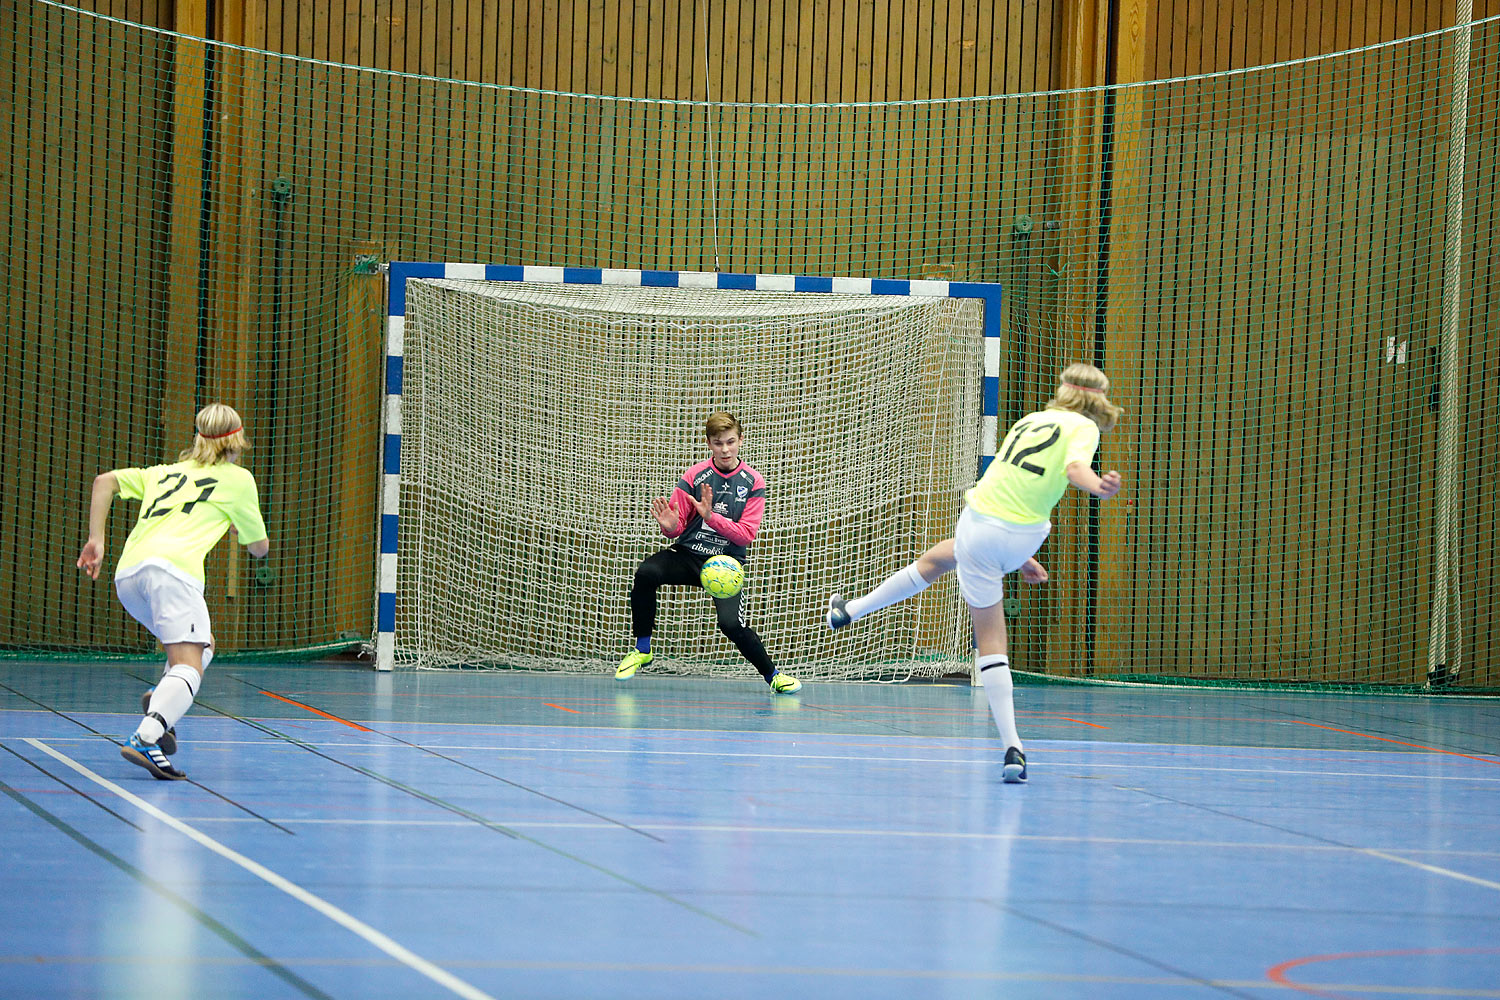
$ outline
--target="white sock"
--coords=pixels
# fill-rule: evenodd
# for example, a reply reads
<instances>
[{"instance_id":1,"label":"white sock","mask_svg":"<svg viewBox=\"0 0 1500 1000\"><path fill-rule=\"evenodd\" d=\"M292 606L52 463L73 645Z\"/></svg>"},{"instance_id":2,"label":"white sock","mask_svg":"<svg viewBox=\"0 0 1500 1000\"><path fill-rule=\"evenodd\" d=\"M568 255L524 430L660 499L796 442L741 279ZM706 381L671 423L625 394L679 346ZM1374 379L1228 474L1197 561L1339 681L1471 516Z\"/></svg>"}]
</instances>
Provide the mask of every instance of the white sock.
<instances>
[{"instance_id":1,"label":"white sock","mask_svg":"<svg viewBox=\"0 0 1500 1000\"><path fill-rule=\"evenodd\" d=\"M137 728L136 734L142 742L154 743L183 717L192 705L202 679L195 669L186 665L180 664L169 667L153 691L146 715ZM154 718L153 714L161 717L165 723Z\"/></svg>"},{"instance_id":2,"label":"white sock","mask_svg":"<svg viewBox=\"0 0 1500 1000\"><path fill-rule=\"evenodd\" d=\"M915 562L891 575L867 596L846 601L846 609L854 621L873 612L909 599L927 588L930 584L923 579Z\"/></svg>"},{"instance_id":3,"label":"white sock","mask_svg":"<svg viewBox=\"0 0 1500 1000\"><path fill-rule=\"evenodd\" d=\"M1004 653L977 656L976 664L983 679L984 689L1001 738L1006 748L1014 746L1018 749L1025 750L1016 727L1013 700L1013 681L1009 667L1008 658Z\"/></svg>"}]
</instances>

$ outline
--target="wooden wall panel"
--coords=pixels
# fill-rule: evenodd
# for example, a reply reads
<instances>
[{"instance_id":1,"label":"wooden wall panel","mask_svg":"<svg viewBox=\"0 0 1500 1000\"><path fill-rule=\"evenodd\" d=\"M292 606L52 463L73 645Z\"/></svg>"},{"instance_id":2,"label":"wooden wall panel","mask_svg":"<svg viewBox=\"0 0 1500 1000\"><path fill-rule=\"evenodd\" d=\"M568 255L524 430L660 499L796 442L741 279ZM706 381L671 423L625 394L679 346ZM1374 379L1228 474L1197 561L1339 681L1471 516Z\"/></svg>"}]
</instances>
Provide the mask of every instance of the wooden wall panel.
<instances>
[{"instance_id":1,"label":"wooden wall panel","mask_svg":"<svg viewBox=\"0 0 1500 1000\"><path fill-rule=\"evenodd\" d=\"M453 4L424 0L249 0L268 24L264 45L270 50L369 67L559 91L682 100L704 99L711 87L719 101L839 102L1034 92L1054 85L1051 56L1070 0L791 0L773 5L716 0L641 0L617 5L595 0L461 0ZM174 0L156 0L147 22L174 28ZM108 0L96 0L94 9L112 13Z\"/></svg>"},{"instance_id":2,"label":"wooden wall panel","mask_svg":"<svg viewBox=\"0 0 1500 1000\"><path fill-rule=\"evenodd\" d=\"M0 506L0 644L141 646L143 633L120 617L109 585L90 583L70 568L87 533L86 514L89 483L97 472L162 454L160 342L142 317L160 319L161 265L153 241L164 191L162 163L152 140L165 126L158 96L124 70L170 60L158 37L116 25L109 29L116 43L102 54L75 20L54 9L6 4L4 44L21 43L3 71L4 154L9 174L4 234L13 253L0 279L0 298L15 319L6 325L0 371L0 481L6 495ZM130 520L123 502L110 520L109 551L117 554ZM118 86L96 87L94 80L119 72Z\"/></svg>"},{"instance_id":3,"label":"wooden wall panel","mask_svg":"<svg viewBox=\"0 0 1500 1000\"><path fill-rule=\"evenodd\" d=\"M1243 0L1155 0L1154 29L1146 37L1144 79L1166 79L1230 69L1242 69L1385 42L1437 29L1453 22L1453 0L1266 0L1260 4ZM1483 11L1494 6L1494 0L1479 0L1474 5L1476 18L1487 16Z\"/></svg>"},{"instance_id":4,"label":"wooden wall panel","mask_svg":"<svg viewBox=\"0 0 1500 1000\"><path fill-rule=\"evenodd\" d=\"M6 364L0 369L6 434L0 436L0 471L6 488L0 496L0 524L6 552L23 552L37 545L30 529L31 512L36 509L35 476L12 481L9 471L27 467L41 410L36 397L41 377L32 358L38 347L27 342L46 335L39 329L30 338L21 324L5 324L4 341ZM12 110L9 200L7 215L7 246L28 246L41 242L42 217L33 207L42 201L44 152L49 138L46 124L52 116L39 113L46 107L48 55L33 42L24 57L6 68L7 98ZM28 611L28 573L38 568L29 558L7 559L0 606L7 631L24 636L36 624ZM29 267L20 273L7 273L6 304L10 316L27 316L25 304L38 298L37 278ZM48 334L62 323L58 316L49 316ZM67 483L51 484L66 497Z\"/></svg>"},{"instance_id":5,"label":"wooden wall panel","mask_svg":"<svg viewBox=\"0 0 1500 1000\"><path fill-rule=\"evenodd\" d=\"M180 441L162 428L158 410L188 347L162 352L161 329L196 324L197 291L239 344L261 344L251 372L276 352L318 364L329 310L367 316L366 294L346 274L356 244L388 256L517 257L640 266L791 270L871 269L993 279L1046 263L1059 279L1034 285L1006 321L1056 354L1087 351L1093 327L1085 306L1097 281L1102 107L1078 95L922 108L714 110L734 124L720 134L747 154L714 158L724 218L716 233L706 196L705 109L561 100L553 96L267 61L263 80L245 76L244 123L265 115L266 144L228 125L215 138L219 181L217 262L230 271L270 252L268 184L283 173L293 181L286 302L298 323L267 332L244 314L266 308L264 284L215 274L199 289L190 254L164 282L159 235L197 239L188 121L192 94L153 86L189 48L154 39L152 71L120 66L120 91L77 111L79 134L56 139L28 117L4 141L16 160L9 245L45 248L48 263L6 285L7 302L46 298L79 303L50 316L51 332L89 352L117 342L150 361L114 402L150 429L129 443L145 454L174 452ZM1199 651L1210 665L1251 644L1292 661L1306 653L1274 620L1283 601L1329 606L1351 588L1366 590L1388 625L1291 621L1368 660L1394 644L1418 657L1407 625L1424 592L1380 575L1376 563L1425 559L1415 527L1374 539L1368 526L1386 516L1378 484L1407 475L1432 448L1420 370L1354 366L1364 331L1401 323L1431 328L1435 285L1401 284L1385 264L1433 235L1442 210L1418 179L1444 170L1445 136L1401 134L1391 126L1446 98L1441 82L1370 62L1296 72L1297 86L1355 87L1349 121L1299 115L1291 73L1264 74L1267 112L1230 116L1215 83L1200 84L1202 100L1158 106L1146 91L1124 95L1113 113L1120 132L1152 121L1139 150L1116 149L1109 315L1137 338L1111 336L1108 363L1121 382L1172 386L1185 368L1243 381L1261 372L1299 408L1354 402L1323 382L1329 365L1378 385L1377 426L1352 452L1351 475L1264 526L1237 520L1223 494L1210 494L1179 523L1167 495L1148 491L1120 522L1101 521L1101 551L1119 552L1150 534L1175 577L1150 564L1104 578L1106 590L1141 581L1184 606L1174 638L1108 636L1099 659ZM1011 94L1245 68L1428 31L1452 17L1453 1L1126 0L1112 29L1103 0L810 0L756 5L716 0L516 0L239 0L222 4L214 37L335 62L503 85L669 99L803 103ZM1222 399L1189 414L1168 397L1130 400L1147 436L1108 443L1144 480L1163 449L1200 448L1252 484L1291 475L1270 439L1310 440L1317 425L1261 413L1250 428L1226 420ZM303 385L297 405L255 412L256 423L288 430L270 478L285 501L325 510L294 530L309 552L336 549L359 512L341 507L335 483L295 482L291 454L363 425L347 390L373 369L350 367L332 385ZM52 374L20 332L11 331L0 417L22 433L0 436L0 467L42 443L40 418L68 419L45 399ZM245 618L244 635L314 629L361 603L321 568L301 569L299 597ZM112 252L98 232L133 232L145 246L117 300L98 299L69 265ZM1270 564L1238 555L1260 544L1361 553L1358 559L1281 584ZM12 102L55 90L77 92L76 67L29 61L6 68ZM1470 314L1486 316L1494 207L1474 205ZM160 27L190 28L172 0L96 0L93 9ZM106 172L102 159L60 188L46 179L103 144L124 170L93 202L84 177ZM1075 589L1084 571L1082 506L1063 510L1058 548ZM1337 180L1353 165L1385 164L1348 219L1336 218ZM1077 664L1074 636L1031 636L1046 663ZM243 346L222 345L224 392L250 381ZM1020 246L1011 227L1021 213L1062 223ZM1280 240L1296 250L1267 272L1246 262ZM1048 598L1058 619L1078 616L1078 590ZM1490 521L1466 525L1485 553L1496 547ZM88 633L99 603L83 593L77 634ZM1232 537L1233 560L1206 558L1203 546ZM115 457L99 452L65 473L70 480ZM109 330L119 315L146 317L145 330ZM649 146L611 142L646 123ZM12 583L40 570L13 560L3 570ZM836 214L809 212L832 192L844 197ZM1131 600L1104 607L1112 621L1130 621ZM1358 269L1367 295L1350 294L1347 268ZM1104 64L1110 30L1116 31L1116 67ZM1416 504L1430 503L1429 488L1412 482ZM1500 0L1480 0L1475 15L1495 13ZM1476 151L1474 177L1494 166ZM165 135L178 139L176 175ZM255 59L221 64L243 74Z\"/></svg>"},{"instance_id":6,"label":"wooden wall panel","mask_svg":"<svg viewBox=\"0 0 1500 1000\"><path fill-rule=\"evenodd\" d=\"M1417 70L1391 51L1366 69L1372 103L1367 126L1355 132L1302 127L1240 130L1205 88L1180 92L1179 99L1198 102L1226 127L1182 126L1188 115L1167 115L1155 131L1149 202L1167 215L1147 228L1176 240L1155 253L1141 352L1159 360L1132 418L1151 430L1151 446L1140 449L1141 485L1136 501L1156 518L1140 544L1166 568L1137 567L1144 577L1122 579L1121 612L1164 588L1181 607L1175 641L1153 650L1143 635L1138 658L1204 677L1252 665L1266 676L1306 679L1316 664L1339 663L1343 672L1323 679L1358 682L1368 663L1402 664L1407 682L1419 683L1427 632L1419 584L1431 571L1423 498L1425 406L1414 369L1384 365L1372 331L1431 330L1435 327L1442 181L1427 100L1443 106L1441 86L1405 87ZM1196 455L1197 489L1178 493L1149 451ZM1399 492L1412 518L1392 517L1389 483L1410 480ZM1232 403L1223 390L1229 384L1256 386ZM1356 191L1342 187L1347 176L1367 179ZM1319 456L1314 468L1294 456ZM1412 49L1413 63L1432 64Z\"/></svg>"}]
</instances>

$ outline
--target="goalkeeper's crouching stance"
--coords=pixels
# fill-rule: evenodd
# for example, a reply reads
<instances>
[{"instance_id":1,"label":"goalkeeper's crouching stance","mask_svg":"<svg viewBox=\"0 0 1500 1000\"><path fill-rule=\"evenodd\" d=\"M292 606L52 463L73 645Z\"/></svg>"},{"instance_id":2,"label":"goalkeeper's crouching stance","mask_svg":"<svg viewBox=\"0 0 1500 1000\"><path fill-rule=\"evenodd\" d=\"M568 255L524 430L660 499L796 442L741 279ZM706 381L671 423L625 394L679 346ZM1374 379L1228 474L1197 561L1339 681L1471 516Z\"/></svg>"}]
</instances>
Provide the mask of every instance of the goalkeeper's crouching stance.
<instances>
[{"instance_id":1,"label":"goalkeeper's crouching stance","mask_svg":"<svg viewBox=\"0 0 1500 1000\"><path fill-rule=\"evenodd\" d=\"M657 613L657 590L664 585L701 587L700 571L710 557L724 553L744 562L748 545L755 539L763 517L767 492L765 478L738 457L745 436L738 420L728 412L717 412L706 418L705 433L711 456L687 468L669 498L655 498L650 507L664 537L676 540L672 546L645 559L638 568L629 594L636 649L623 658L616 671L616 680L626 681L652 662L651 641ZM801 682L777 670L758 634L741 620L741 594L725 598L714 597L719 629L764 678L773 693L790 694L800 690Z\"/></svg>"}]
</instances>

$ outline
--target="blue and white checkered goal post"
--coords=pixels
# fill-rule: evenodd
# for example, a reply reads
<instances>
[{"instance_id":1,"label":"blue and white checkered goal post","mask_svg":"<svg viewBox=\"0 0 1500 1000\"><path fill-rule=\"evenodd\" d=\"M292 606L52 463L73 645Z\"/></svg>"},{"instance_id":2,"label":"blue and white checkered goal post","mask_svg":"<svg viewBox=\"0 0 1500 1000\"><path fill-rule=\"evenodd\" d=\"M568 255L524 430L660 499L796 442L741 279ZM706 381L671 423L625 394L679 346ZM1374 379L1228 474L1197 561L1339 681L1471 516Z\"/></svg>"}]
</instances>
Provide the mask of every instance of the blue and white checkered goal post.
<instances>
[{"instance_id":1,"label":"blue and white checkered goal post","mask_svg":"<svg viewBox=\"0 0 1500 1000\"><path fill-rule=\"evenodd\" d=\"M1001 285L952 281L635 270L467 263L391 262L388 271L388 307L382 491L375 649L376 670L392 671L396 660L397 572L399 553L403 370L407 281L422 278L652 288L795 292L816 294L946 297L979 300L982 306L983 372L980 474L989 465L997 445L1000 360Z\"/></svg>"}]
</instances>

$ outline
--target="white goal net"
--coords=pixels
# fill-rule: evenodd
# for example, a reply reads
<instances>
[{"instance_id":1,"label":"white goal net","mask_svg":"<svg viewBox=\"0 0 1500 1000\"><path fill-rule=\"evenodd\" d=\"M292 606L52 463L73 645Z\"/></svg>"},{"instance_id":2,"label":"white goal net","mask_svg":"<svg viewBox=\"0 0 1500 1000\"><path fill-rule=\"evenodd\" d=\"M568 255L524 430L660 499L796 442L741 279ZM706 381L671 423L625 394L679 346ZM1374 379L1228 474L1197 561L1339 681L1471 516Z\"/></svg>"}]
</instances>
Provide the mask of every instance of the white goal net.
<instances>
[{"instance_id":1,"label":"white goal net","mask_svg":"<svg viewBox=\"0 0 1500 1000\"><path fill-rule=\"evenodd\" d=\"M740 457L766 476L769 496L761 532L749 550L743 612L779 667L805 680L893 680L968 671L970 627L951 575L915 599L832 634L823 622L829 593L862 594L951 532L980 457L981 305L971 299L413 279L406 286L395 643L397 666L492 666L583 671L610 670L633 645L628 593L638 562L667 545L650 512L651 498L669 495L685 468L707 456L702 422L714 410L732 411L746 430ZM663 587L651 670L754 678L754 671L717 629L711 599L697 588Z\"/></svg>"}]
</instances>

